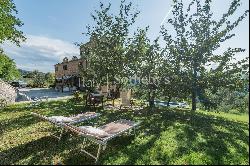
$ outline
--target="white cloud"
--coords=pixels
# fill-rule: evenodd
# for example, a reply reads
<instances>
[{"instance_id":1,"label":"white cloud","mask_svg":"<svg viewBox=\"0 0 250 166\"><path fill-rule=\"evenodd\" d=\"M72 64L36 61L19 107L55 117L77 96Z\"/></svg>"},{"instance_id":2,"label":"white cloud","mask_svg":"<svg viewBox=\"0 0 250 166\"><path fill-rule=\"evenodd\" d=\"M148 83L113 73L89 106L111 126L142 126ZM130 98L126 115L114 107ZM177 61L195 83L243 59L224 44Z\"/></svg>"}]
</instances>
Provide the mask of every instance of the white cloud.
<instances>
[{"instance_id":1,"label":"white cloud","mask_svg":"<svg viewBox=\"0 0 250 166\"><path fill-rule=\"evenodd\" d=\"M74 56L79 56L79 49L72 43L58 39L51 38L43 36L27 35L27 38L26 42L22 43L20 48L10 43L3 44L3 48L6 53L13 59L14 59L17 64L18 67L22 69L29 70L33 70L37 69L44 72L53 71L54 69L54 64L61 62L64 57L72 58Z\"/></svg>"}]
</instances>

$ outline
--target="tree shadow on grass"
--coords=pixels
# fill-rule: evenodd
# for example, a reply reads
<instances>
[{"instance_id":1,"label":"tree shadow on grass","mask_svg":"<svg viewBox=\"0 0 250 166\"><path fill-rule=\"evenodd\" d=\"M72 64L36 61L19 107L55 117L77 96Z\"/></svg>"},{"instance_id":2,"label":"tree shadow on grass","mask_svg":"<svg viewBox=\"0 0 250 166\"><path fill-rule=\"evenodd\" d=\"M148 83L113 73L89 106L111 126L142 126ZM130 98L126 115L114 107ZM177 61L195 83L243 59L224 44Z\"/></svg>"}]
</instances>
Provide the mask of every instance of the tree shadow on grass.
<instances>
[{"instance_id":1,"label":"tree shadow on grass","mask_svg":"<svg viewBox=\"0 0 250 166\"><path fill-rule=\"evenodd\" d=\"M40 113L40 114L48 116L57 115L63 115L68 116L79 113L84 112L83 105L79 104L73 104L72 102L58 101L54 101L50 102L43 102L35 106L29 107L28 107L24 105L19 105L11 107L8 107L4 109L0 112L3 117L5 117L4 119L0 121L0 134L2 134L8 130L12 130L24 128L36 123L40 121L37 118L30 114L32 112ZM11 114L11 119L7 117ZM17 113L16 115L13 113Z\"/></svg>"},{"instance_id":2,"label":"tree shadow on grass","mask_svg":"<svg viewBox=\"0 0 250 166\"><path fill-rule=\"evenodd\" d=\"M230 164L230 161L234 161L234 165L243 161L244 164L244 160L249 161L248 152L247 148L249 144L249 136L246 132L248 125L243 123L228 121L222 118L216 118L196 113L195 115L188 111L162 110L157 110L157 111L146 114L146 118L142 116L135 118L143 120L143 122L140 127L140 131L144 134L146 139L153 136L146 144L140 145L132 144L132 148L116 149L112 152L106 154L102 161L105 162L105 159L112 157L113 162L117 162L120 164L137 164L139 159L146 164L150 164L150 153L146 153L152 148L159 152L155 159L157 163L170 164L182 157L186 157L183 162L187 164ZM173 155L170 156L162 154L161 145L154 144L160 139L161 132L168 132L168 127L172 126L177 129L174 125L178 122L182 127L180 131L177 130L175 138L177 148L173 150ZM205 155L206 159L203 160L200 156L197 156L197 160L191 157L187 157L193 152L197 154L201 153ZM126 156L127 159L123 161L119 161L119 157L116 152L119 152ZM242 157L240 160L234 159L235 154L237 154ZM228 146L234 147L235 153L232 153ZM221 127L226 131L222 131L216 128ZM246 145L244 146L238 143L239 141ZM201 136L203 140L199 140Z\"/></svg>"},{"instance_id":3,"label":"tree shadow on grass","mask_svg":"<svg viewBox=\"0 0 250 166\"><path fill-rule=\"evenodd\" d=\"M79 147L74 149L66 156L65 156L63 161L62 162L63 164L70 165L92 165L95 163L95 159L92 158L81 151L82 149L82 147L81 146L77 146ZM102 163L102 159L105 158L105 154L112 152L112 153L122 149L129 145L132 141L135 138L132 136L124 136L124 135L122 136L110 141L108 144L107 148L105 150L101 150L101 155L98 164L100 164ZM98 145L94 143L90 143L87 147L83 148L86 150L90 153L94 155L98 154L97 153ZM82 143L82 139L78 137L78 140L80 140L80 144Z\"/></svg>"},{"instance_id":4,"label":"tree shadow on grass","mask_svg":"<svg viewBox=\"0 0 250 166\"><path fill-rule=\"evenodd\" d=\"M2 134L7 131L12 130L14 130L24 128L29 126L38 122L36 119L34 119L32 115L26 115L22 116L19 116L21 117L11 119L9 120L5 120L0 122L0 134Z\"/></svg>"},{"instance_id":5,"label":"tree shadow on grass","mask_svg":"<svg viewBox=\"0 0 250 166\"><path fill-rule=\"evenodd\" d=\"M142 114L138 114L141 116L136 115L131 111L125 112L123 116L123 117L132 118L136 121L139 120L142 122L136 131L136 135L141 139L146 139L146 141L142 143L138 142L138 139L135 143L135 139L133 136L130 143L126 145L126 143L124 146L124 142L126 142L126 139L121 139L124 137L120 137L119 141L117 146L115 147L111 143L109 146L114 148L110 148L110 151L107 150L107 154L106 152L101 158L101 163L106 163L107 158L111 158L111 160L118 160L114 163L116 164L120 164L131 165L135 164L138 160L143 158L152 147L155 146L155 142L159 139L162 131L166 128L174 124L172 123L174 122L166 120L167 117L166 114L157 111L155 112L146 112L149 110L142 110L145 112ZM125 157L128 158L123 160L125 161L119 161L119 157L123 157L121 155L127 156ZM146 160L144 164L148 164ZM149 117L151 118L146 118Z\"/></svg>"},{"instance_id":6,"label":"tree shadow on grass","mask_svg":"<svg viewBox=\"0 0 250 166\"><path fill-rule=\"evenodd\" d=\"M228 121L222 118L215 117L197 113L195 114L188 113L190 120L184 128L183 132L176 134L176 139L179 143L178 142L179 147L175 150L176 158L178 158L190 154L191 152L202 153L209 157L210 161L207 163L199 163L202 164L233 164L229 161L233 158L235 154L230 154L229 146L235 149L237 155L238 153L245 158L247 158L248 154L247 148L240 145L237 141L244 143L245 145L249 145L249 137L244 130L248 130L246 124L232 121ZM192 164L198 164L196 163L192 163L192 158L185 163ZM202 137L203 141L199 140L198 136ZM186 149L186 151L183 151L183 144ZM218 129L222 127L223 131ZM240 162L240 161L233 163L236 164Z\"/></svg>"},{"instance_id":7,"label":"tree shadow on grass","mask_svg":"<svg viewBox=\"0 0 250 166\"><path fill-rule=\"evenodd\" d=\"M157 155L154 159L159 163L166 164L170 164L179 159L189 155L193 152L204 154L209 161L194 160L192 157L184 159L184 163L191 164L229 164L230 159L235 164L242 162L233 155L237 154L244 160L249 161L248 152L247 148L249 144L248 124L226 120L222 118L215 117L198 113L193 114L188 111L155 109L152 113L148 110L134 111L109 111L98 108L92 109L86 108L80 104L75 104L71 102L59 101L55 102L42 103L37 109L41 114L50 115L70 115L87 111L94 111L102 114L101 118L97 118L83 124L99 126L120 119L128 119L142 122L136 132L139 137L127 136L123 136L115 138L109 142L106 150L101 154L100 163L105 163L134 164L138 163L138 160L145 164L151 164L150 150L153 149L157 151ZM23 145L19 145L4 151L0 152L0 164L14 164L24 159L29 158L29 164L36 164L45 162L49 164L53 161L55 156L60 156L62 164L93 164L94 160L80 151L81 147L82 139L72 135L71 138L67 137L58 143L53 137L45 137L28 143ZM167 155L162 152L162 145L155 143L161 139L162 134L170 131L169 126L176 130L174 137L178 148L173 149L173 155ZM34 123L38 120L25 113L25 115L12 120L5 124L4 131L11 129L22 127L26 127ZM96 153L96 149L92 146L88 147L91 153ZM140 139L148 139L145 143L140 144ZM230 153L229 144L235 151L235 153ZM120 160L124 155L127 159ZM177 123L181 125L176 126Z\"/></svg>"},{"instance_id":8,"label":"tree shadow on grass","mask_svg":"<svg viewBox=\"0 0 250 166\"><path fill-rule=\"evenodd\" d=\"M40 153L41 154L40 152L44 153L46 150L46 148L49 153L50 151L52 156L54 151L55 152L57 148L57 144L56 140L51 137L42 137L42 138L29 142L28 143L19 145L4 151L1 151L0 154L0 165L10 165L14 164L20 160L30 157L34 157ZM46 156L41 155L40 157L42 158Z\"/></svg>"},{"instance_id":9,"label":"tree shadow on grass","mask_svg":"<svg viewBox=\"0 0 250 166\"><path fill-rule=\"evenodd\" d=\"M61 157L66 158L68 158L73 155L74 156L79 149L82 142L82 141L83 140L74 138L75 139L69 138L69 135L65 135L63 139L59 141L59 140L51 136L46 136L36 140L34 140L25 144L22 144L6 150L0 152L0 165L11 165L19 163L22 163L23 160L27 160L24 162L29 165L30 164L59 164L63 164L64 163ZM86 161L82 162L85 163L89 161L90 164L91 162L92 161L87 158L86 157ZM74 159L76 159L75 156Z\"/></svg>"},{"instance_id":10,"label":"tree shadow on grass","mask_svg":"<svg viewBox=\"0 0 250 166\"><path fill-rule=\"evenodd\" d=\"M38 105L36 109L39 111L40 110L42 110L41 114L42 113L48 116L57 115L62 115L69 116L69 115L81 113L85 111L83 104L79 103L76 103L68 101L53 101L49 102L44 102Z\"/></svg>"}]
</instances>

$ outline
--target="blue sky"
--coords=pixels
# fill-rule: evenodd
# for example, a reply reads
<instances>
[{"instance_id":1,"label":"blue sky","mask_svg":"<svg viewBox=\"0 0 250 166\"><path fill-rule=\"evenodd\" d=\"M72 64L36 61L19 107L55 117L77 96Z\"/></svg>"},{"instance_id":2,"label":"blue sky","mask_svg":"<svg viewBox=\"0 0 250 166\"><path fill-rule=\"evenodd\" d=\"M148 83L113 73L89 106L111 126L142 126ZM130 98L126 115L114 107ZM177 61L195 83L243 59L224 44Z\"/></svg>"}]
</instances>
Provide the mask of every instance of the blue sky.
<instances>
[{"instance_id":1,"label":"blue sky","mask_svg":"<svg viewBox=\"0 0 250 166\"><path fill-rule=\"evenodd\" d=\"M5 43L3 47L6 53L15 60L19 68L27 70L33 70L37 69L43 71L43 72L54 71L54 67L53 65L59 62L66 56L71 57L75 55L79 56L79 49L73 45L76 42L84 42L89 40L81 34L87 30L85 28L87 24L93 24L90 14L99 7L99 0L34 0L14 0L15 3L19 12L18 17L24 22L24 26L21 29L25 34L28 40L19 48L9 43ZM160 26L164 18L171 7L172 0L133 0L134 5L141 11L134 28L141 27L150 26L149 37L153 39L159 34ZM244 57L249 56L249 16L235 29L236 37L224 44L221 50L225 49L229 46L247 48L246 52L238 55L237 58L241 59ZM214 0L212 9L216 18L221 16L228 9L230 2L229 0ZM242 5L238 11L237 16L241 15L245 10L249 9L249 0L242 0ZM104 3L111 2L113 12L117 12L119 8L120 0L105 0ZM189 0L186 0L184 2L188 4Z\"/></svg>"}]
</instances>

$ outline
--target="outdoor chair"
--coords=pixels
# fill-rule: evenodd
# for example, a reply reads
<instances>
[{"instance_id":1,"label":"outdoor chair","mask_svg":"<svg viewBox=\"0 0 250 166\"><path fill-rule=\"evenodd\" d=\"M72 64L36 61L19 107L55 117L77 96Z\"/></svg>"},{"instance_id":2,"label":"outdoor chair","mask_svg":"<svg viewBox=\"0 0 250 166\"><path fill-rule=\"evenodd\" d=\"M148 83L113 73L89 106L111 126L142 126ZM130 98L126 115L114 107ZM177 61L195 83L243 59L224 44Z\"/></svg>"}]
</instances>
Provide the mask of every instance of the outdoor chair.
<instances>
[{"instance_id":1,"label":"outdoor chair","mask_svg":"<svg viewBox=\"0 0 250 166\"><path fill-rule=\"evenodd\" d=\"M120 96L121 100L120 109L125 108L129 108L127 107L131 108L132 107L132 103L131 100L132 102L131 97L131 90L127 91L121 91Z\"/></svg>"},{"instance_id":2,"label":"outdoor chair","mask_svg":"<svg viewBox=\"0 0 250 166\"><path fill-rule=\"evenodd\" d=\"M108 96L108 90L107 86L101 86L101 92L105 98L106 97Z\"/></svg>"},{"instance_id":3,"label":"outdoor chair","mask_svg":"<svg viewBox=\"0 0 250 166\"><path fill-rule=\"evenodd\" d=\"M86 106L93 106L95 107L99 104L101 104L103 108L103 100L104 96L102 94L98 93L88 93L86 97Z\"/></svg>"},{"instance_id":4,"label":"outdoor chair","mask_svg":"<svg viewBox=\"0 0 250 166\"><path fill-rule=\"evenodd\" d=\"M130 90L126 91L121 91L120 94L120 110L125 110L129 109L134 110L140 110L144 109L144 105L138 106L135 105L135 102L136 100L132 98L132 91Z\"/></svg>"},{"instance_id":5,"label":"outdoor chair","mask_svg":"<svg viewBox=\"0 0 250 166\"><path fill-rule=\"evenodd\" d=\"M64 131L64 127L63 124L74 124L86 121L99 117L101 114L93 112L88 112L81 114L76 115L67 117L65 116L54 116L48 117L37 113L31 112L32 116L33 114L34 116L51 123L58 127L60 127L62 129L59 137L54 135L52 135L60 140L62 136Z\"/></svg>"},{"instance_id":6,"label":"outdoor chair","mask_svg":"<svg viewBox=\"0 0 250 166\"><path fill-rule=\"evenodd\" d=\"M115 121L102 126L97 128L90 126L83 126L77 127L70 124L63 124L64 128L71 131L75 133L84 138L83 147L82 151L91 157L94 158L96 163L97 163L102 149L105 150L108 142L109 141L129 131L133 130L135 136L135 128L141 123L137 122L134 122L129 120L121 119L122 120ZM87 144L87 140L88 140L93 143L98 144L98 148L97 153L98 154L94 155L84 149L85 148Z\"/></svg>"}]
</instances>

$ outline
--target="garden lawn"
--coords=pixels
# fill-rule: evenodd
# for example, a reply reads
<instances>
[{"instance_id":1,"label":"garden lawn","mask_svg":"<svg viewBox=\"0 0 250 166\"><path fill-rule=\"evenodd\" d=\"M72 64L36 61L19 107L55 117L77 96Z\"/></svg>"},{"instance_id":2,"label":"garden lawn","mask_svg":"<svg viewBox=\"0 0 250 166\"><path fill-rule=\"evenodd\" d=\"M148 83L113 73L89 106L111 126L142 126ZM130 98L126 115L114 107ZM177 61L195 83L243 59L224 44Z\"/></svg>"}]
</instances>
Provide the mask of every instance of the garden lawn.
<instances>
[{"instance_id":1,"label":"garden lawn","mask_svg":"<svg viewBox=\"0 0 250 166\"><path fill-rule=\"evenodd\" d=\"M232 115L209 113L200 110L194 114L186 110L158 109L152 112L147 110L135 111L112 111L97 109L96 111L103 115L99 118L80 125L90 125L99 126L121 118L124 118L142 122L140 127L138 128L136 138L132 135L126 135L113 139L108 145L106 150L102 152L99 164L249 164L249 126L248 115ZM88 110L81 104L76 104L70 101L53 101L30 107L26 104L12 105L7 108L0 110L0 165L9 164L94 164L93 159L81 152L82 138L70 133L66 133L61 141L59 141L51 135L59 130L49 123L41 121L30 114L31 112L35 112L50 116L55 115L66 115L77 114ZM96 151L96 146L92 146L88 148L94 154Z\"/></svg>"}]
</instances>

